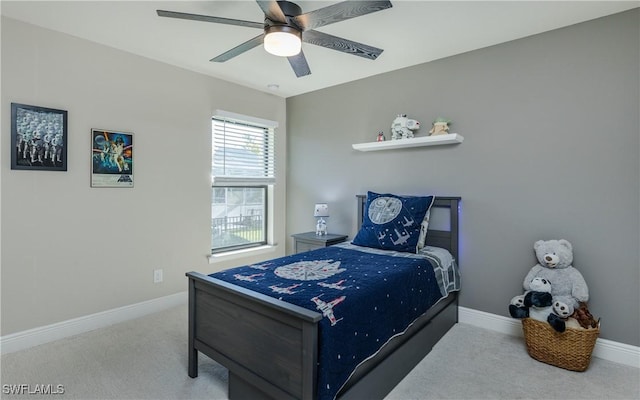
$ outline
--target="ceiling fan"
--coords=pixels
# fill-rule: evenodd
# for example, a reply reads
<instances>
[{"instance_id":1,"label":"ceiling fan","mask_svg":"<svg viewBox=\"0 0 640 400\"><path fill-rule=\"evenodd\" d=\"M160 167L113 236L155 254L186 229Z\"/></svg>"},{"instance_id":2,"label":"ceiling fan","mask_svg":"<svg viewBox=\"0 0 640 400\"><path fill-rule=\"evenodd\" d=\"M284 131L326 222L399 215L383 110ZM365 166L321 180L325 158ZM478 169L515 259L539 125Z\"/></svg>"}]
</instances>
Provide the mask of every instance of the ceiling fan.
<instances>
[{"instance_id":1,"label":"ceiling fan","mask_svg":"<svg viewBox=\"0 0 640 400\"><path fill-rule=\"evenodd\" d=\"M263 33L211 59L214 62L224 62L262 44L268 52L287 58L297 77L301 77L311 74L307 61L301 48L301 41L373 60L383 53L381 49L314 30L329 24L365 15L392 7L391 1L345 1L305 13L297 4L287 1L279 1L269 0L265 1L255 0L264 12L264 22L257 22L161 10L157 10L158 16L248 27L262 29Z\"/></svg>"}]
</instances>

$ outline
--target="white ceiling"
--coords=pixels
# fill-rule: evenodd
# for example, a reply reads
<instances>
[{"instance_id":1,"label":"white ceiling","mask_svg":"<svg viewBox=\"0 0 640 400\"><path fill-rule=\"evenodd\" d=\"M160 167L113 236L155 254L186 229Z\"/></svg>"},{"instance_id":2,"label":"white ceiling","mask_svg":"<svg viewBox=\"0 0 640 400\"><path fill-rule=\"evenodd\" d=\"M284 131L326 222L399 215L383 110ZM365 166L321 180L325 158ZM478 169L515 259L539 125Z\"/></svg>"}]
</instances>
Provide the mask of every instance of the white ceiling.
<instances>
[{"instance_id":1,"label":"white ceiling","mask_svg":"<svg viewBox=\"0 0 640 400\"><path fill-rule=\"evenodd\" d=\"M392 0L393 8L319 28L323 32L384 49L383 53L374 61L304 43L303 50L313 74L297 79L287 60L266 53L262 47L257 47L224 63L212 63L210 59L259 34L260 29L159 17L155 14L158 9L262 22L264 15L255 1L12 1L1 0L0 7L2 15L89 40L156 60L284 97L296 95L504 42L634 8L640 6L640 1L424 1ZM337 1L313 1L297 0L304 13L333 4ZM269 89L270 84L279 85L278 89Z\"/></svg>"}]
</instances>

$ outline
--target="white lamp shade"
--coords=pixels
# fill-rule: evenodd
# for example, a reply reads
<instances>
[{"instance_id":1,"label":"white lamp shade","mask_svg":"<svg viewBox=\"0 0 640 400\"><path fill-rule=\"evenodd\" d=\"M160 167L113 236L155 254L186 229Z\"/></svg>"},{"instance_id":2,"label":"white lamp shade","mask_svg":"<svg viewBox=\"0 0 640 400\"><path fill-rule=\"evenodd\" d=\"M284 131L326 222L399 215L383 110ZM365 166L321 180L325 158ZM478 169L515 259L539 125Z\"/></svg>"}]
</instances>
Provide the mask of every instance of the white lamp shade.
<instances>
[{"instance_id":1,"label":"white lamp shade","mask_svg":"<svg viewBox=\"0 0 640 400\"><path fill-rule=\"evenodd\" d=\"M324 203L317 203L319 204L315 204L314 213L314 217L329 217L329 209L328 204Z\"/></svg>"},{"instance_id":2,"label":"white lamp shade","mask_svg":"<svg viewBox=\"0 0 640 400\"><path fill-rule=\"evenodd\" d=\"M299 54L301 50L301 33L287 26L273 26L268 29L264 38L264 47L266 51L277 56L290 57Z\"/></svg>"}]
</instances>

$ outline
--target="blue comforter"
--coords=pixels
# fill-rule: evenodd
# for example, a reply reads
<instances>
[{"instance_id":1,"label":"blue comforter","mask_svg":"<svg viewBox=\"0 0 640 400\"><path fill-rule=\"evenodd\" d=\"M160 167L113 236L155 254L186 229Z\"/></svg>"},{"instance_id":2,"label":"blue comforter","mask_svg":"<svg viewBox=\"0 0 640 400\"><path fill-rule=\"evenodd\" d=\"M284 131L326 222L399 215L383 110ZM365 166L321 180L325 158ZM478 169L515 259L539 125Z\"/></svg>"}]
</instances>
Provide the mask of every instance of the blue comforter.
<instances>
[{"instance_id":1,"label":"blue comforter","mask_svg":"<svg viewBox=\"0 0 640 400\"><path fill-rule=\"evenodd\" d=\"M343 244L271 260L263 263L230 269L209 275L214 277L323 314L324 318L319 322L318 400L333 400L340 389L359 365L377 353L383 345L393 337L402 334L417 318L451 291L459 290L459 280L455 261L442 266L439 257L376 250L347 244Z\"/></svg>"}]
</instances>

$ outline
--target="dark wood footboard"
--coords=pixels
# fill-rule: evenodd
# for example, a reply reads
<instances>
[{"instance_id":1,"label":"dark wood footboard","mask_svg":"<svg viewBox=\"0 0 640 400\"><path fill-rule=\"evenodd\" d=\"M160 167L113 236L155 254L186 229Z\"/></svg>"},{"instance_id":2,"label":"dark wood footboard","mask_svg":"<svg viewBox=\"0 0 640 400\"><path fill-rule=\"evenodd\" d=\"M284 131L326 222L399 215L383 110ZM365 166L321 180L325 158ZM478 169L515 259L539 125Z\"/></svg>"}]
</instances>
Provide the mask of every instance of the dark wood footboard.
<instances>
[{"instance_id":1,"label":"dark wood footboard","mask_svg":"<svg viewBox=\"0 0 640 400\"><path fill-rule=\"evenodd\" d=\"M321 314L265 296L195 272L189 272L189 376L197 377L197 355L201 352L228 368L230 373L230 399L236 391L240 394L254 393L249 397L256 398L256 393L262 393L264 398L283 399L312 399L315 395L317 356L317 324L322 318Z\"/></svg>"}]
</instances>

